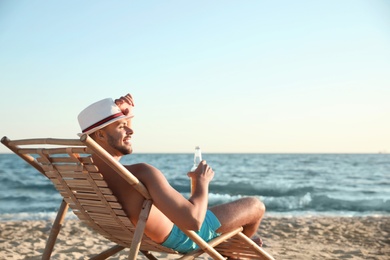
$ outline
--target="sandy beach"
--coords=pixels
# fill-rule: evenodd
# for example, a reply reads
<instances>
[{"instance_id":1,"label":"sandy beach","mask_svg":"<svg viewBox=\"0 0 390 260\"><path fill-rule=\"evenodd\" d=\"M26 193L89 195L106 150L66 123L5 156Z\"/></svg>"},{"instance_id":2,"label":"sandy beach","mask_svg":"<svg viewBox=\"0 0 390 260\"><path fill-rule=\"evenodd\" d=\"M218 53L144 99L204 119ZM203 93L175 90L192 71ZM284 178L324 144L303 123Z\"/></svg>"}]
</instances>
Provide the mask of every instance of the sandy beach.
<instances>
[{"instance_id":1,"label":"sandy beach","mask_svg":"<svg viewBox=\"0 0 390 260\"><path fill-rule=\"evenodd\" d=\"M264 249L278 259L389 259L390 253L390 216L382 217L272 217L266 216L258 233L264 240ZM17 222L0 222L0 259L39 259L43 251L51 225L51 221L19 221ZM52 259L87 259L96 253L114 244L92 231L80 221L71 219L66 221L59 236L52 255ZM126 259L128 250L127 249L115 255L110 259ZM172 256L160 255L163 259L176 259ZM199 259L209 259L204 253ZM147 259L140 255L139 259Z\"/></svg>"}]
</instances>

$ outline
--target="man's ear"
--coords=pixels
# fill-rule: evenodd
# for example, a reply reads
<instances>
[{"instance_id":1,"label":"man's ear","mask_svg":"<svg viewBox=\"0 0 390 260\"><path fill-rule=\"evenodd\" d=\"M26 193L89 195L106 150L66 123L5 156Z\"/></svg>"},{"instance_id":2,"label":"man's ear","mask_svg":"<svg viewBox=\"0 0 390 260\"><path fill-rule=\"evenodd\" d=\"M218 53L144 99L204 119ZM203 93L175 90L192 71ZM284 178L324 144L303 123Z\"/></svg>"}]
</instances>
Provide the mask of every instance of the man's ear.
<instances>
[{"instance_id":1,"label":"man's ear","mask_svg":"<svg viewBox=\"0 0 390 260\"><path fill-rule=\"evenodd\" d=\"M104 139L104 131L100 130L97 130L95 133L95 137L99 139Z\"/></svg>"}]
</instances>

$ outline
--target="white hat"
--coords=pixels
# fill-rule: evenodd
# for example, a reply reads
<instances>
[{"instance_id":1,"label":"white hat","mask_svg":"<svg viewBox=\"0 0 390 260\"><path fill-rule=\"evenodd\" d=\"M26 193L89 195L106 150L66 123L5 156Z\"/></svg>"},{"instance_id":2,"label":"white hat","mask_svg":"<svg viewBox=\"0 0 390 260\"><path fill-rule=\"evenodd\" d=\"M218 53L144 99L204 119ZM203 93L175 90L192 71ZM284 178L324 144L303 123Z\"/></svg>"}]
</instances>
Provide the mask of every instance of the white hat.
<instances>
[{"instance_id":1,"label":"white hat","mask_svg":"<svg viewBox=\"0 0 390 260\"><path fill-rule=\"evenodd\" d=\"M108 98L101 100L94 103L89 106L79 113L78 118L79 124L83 134L90 134L108 125L121 119L127 118L131 118L134 116L132 113L124 114L111 98Z\"/></svg>"}]
</instances>

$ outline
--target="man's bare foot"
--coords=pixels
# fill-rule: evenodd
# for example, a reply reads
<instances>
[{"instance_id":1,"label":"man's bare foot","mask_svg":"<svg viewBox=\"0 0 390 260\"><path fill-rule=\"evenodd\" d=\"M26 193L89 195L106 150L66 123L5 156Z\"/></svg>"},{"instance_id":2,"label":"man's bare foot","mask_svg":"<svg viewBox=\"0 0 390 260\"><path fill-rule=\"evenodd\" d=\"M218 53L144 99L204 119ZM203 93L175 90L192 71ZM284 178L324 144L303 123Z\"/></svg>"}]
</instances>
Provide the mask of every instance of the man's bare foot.
<instances>
[{"instance_id":1,"label":"man's bare foot","mask_svg":"<svg viewBox=\"0 0 390 260\"><path fill-rule=\"evenodd\" d=\"M263 246L263 242L261 238L257 236L251 238L253 242L254 242L261 247Z\"/></svg>"},{"instance_id":2,"label":"man's bare foot","mask_svg":"<svg viewBox=\"0 0 390 260\"><path fill-rule=\"evenodd\" d=\"M256 244L261 247L263 246L263 242L261 238L257 236L253 237L250 239ZM227 257L227 260L239 260L240 258L231 257Z\"/></svg>"}]
</instances>

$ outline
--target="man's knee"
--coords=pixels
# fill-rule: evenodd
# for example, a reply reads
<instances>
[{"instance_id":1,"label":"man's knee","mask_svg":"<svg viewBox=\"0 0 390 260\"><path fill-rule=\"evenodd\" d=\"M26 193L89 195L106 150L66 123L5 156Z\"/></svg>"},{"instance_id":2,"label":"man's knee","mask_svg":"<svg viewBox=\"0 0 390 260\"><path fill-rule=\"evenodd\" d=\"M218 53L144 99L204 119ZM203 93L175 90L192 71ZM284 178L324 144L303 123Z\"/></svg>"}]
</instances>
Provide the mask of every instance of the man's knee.
<instances>
[{"instance_id":1,"label":"man's knee","mask_svg":"<svg viewBox=\"0 0 390 260\"><path fill-rule=\"evenodd\" d=\"M256 197L249 197L245 198L247 199L250 206L253 210L255 210L258 215L263 215L265 213L266 209L266 208L263 202Z\"/></svg>"}]
</instances>

